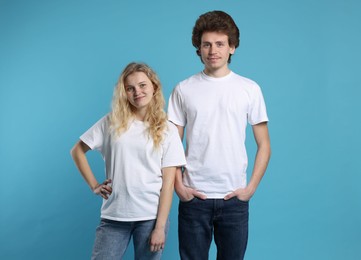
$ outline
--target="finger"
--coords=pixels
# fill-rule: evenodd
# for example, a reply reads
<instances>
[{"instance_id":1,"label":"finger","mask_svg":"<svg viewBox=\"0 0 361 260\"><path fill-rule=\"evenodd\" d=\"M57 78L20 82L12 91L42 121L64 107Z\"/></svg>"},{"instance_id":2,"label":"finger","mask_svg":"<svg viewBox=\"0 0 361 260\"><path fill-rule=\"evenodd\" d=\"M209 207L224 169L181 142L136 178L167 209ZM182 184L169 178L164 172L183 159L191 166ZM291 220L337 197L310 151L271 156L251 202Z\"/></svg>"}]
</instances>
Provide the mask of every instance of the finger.
<instances>
[{"instance_id":1,"label":"finger","mask_svg":"<svg viewBox=\"0 0 361 260\"><path fill-rule=\"evenodd\" d=\"M224 197L224 200L228 200L236 196L236 194L237 193L233 192L229 194Z\"/></svg>"},{"instance_id":2,"label":"finger","mask_svg":"<svg viewBox=\"0 0 361 260\"><path fill-rule=\"evenodd\" d=\"M106 179L108 180L105 180L101 186L103 186L100 188L102 188L106 191L103 191L110 195L112 192L112 187L109 185L107 185L111 183L111 179Z\"/></svg>"},{"instance_id":3,"label":"finger","mask_svg":"<svg viewBox=\"0 0 361 260\"><path fill-rule=\"evenodd\" d=\"M164 246L164 244L160 244L154 243L156 244L152 244L150 248L151 251L154 252L162 250Z\"/></svg>"},{"instance_id":4,"label":"finger","mask_svg":"<svg viewBox=\"0 0 361 260\"><path fill-rule=\"evenodd\" d=\"M103 185L101 189L101 191L102 191L108 194L111 194L112 190L112 188L106 185Z\"/></svg>"},{"instance_id":5,"label":"finger","mask_svg":"<svg viewBox=\"0 0 361 260\"><path fill-rule=\"evenodd\" d=\"M206 195L196 191L194 191L193 190L192 195L203 200L207 199L207 196Z\"/></svg>"},{"instance_id":6,"label":"finger","mask_svg":"<svg viewBox=\"0 0 361 260\"><path fill-rule=\"evenodd\" d=\"M99 192L100 190L100 194L105 195L103 194L107 194L107 193L105 189L106 188L100 187L100 188Z\"/></svg>"},{"instance_id":7,"label":"finger","mask_svg":"<svg viewBox=\"0 0 361 260\"><path fill-rule=\"evenodd\" d=\"M111 179L107 179L102 183L105 185L109 184L113 181Z\"/></svg>"},{"instance_id":8,"label":"finger","mask_svg":"<svg viewBox=\"0 0 361 260\"><path fill-rule=\"evenodd\" d=\"M105 199L108 199L108 196L106 194L102 193L100 193L100 196Z\"/></svg>"},{"instance_id":9,"label":"finger","mask_svg":"<svg viewBox=\"0 0 361 260\"><path fill-rule=\"evenodd\" d=\"M102 189L101 187L99 195L100 194L104 199L108 199L108 195L111 193L107 192L103 187Z\"/></svg>"}]
</instances>

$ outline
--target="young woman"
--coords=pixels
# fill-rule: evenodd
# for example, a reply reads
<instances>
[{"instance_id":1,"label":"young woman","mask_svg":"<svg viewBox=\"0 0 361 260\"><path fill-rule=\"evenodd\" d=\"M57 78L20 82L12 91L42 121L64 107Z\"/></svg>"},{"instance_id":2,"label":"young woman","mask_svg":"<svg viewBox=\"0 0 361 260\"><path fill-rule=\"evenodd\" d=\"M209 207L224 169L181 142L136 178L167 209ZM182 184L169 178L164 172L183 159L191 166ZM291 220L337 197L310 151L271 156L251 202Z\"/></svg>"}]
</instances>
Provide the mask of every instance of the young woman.
<instances>
[{"instance_id":1,"label":"young woman","mask_svg":"<svg viewBox=\"0 0 361 260\"><path fill-rule=\"evenodd\" d=\"M71 151L72 156L77 167L83 177L94 193L102 197L101 220L96 232L96 236L91 259L121 259L132 236L134 241L135 259L160 259L164 246L168 228L168 216L171 206L174 184L176 167L185 165L185 157L181 141L176 127L168 121L163 109L165 104L160 81L155 73L148 65L141 63L130 63L124 70L114 91L111 112L102 118L82 135ZM90 167L85 154L89 150L98 150L105 160L106 180L100 184L96 179Z\"/></svg>"}]
</instances>

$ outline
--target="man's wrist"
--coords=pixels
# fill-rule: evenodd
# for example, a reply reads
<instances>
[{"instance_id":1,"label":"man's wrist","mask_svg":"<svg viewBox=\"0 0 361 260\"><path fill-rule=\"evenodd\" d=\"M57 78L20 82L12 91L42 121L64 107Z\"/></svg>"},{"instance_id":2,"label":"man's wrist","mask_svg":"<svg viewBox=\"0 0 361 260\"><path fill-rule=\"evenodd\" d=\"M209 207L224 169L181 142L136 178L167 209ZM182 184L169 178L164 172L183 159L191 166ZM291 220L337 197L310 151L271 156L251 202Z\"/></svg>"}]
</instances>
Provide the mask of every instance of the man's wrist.
<instances>
[{"instance_id":1,"label":"man's wrist","mask_svg":"<svg viewBox=\"0 0 361 260\"><path fill-rule=\"evenodd\" d=\"M252 197L256 190L256 186L255 188L254 186L250 184L248 185L247 185L246 189L245 189L249 196Z\"/></svg>"}]
</instances>

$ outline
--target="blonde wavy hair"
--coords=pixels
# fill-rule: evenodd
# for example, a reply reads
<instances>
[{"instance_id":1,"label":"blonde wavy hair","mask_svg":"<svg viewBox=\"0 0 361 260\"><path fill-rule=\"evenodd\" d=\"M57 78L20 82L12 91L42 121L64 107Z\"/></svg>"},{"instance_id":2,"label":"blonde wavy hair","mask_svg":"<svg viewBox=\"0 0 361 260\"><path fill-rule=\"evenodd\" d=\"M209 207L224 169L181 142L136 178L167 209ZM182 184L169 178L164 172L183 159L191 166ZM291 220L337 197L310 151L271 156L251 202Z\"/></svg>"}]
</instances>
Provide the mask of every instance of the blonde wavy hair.
<instances>
[{"instance_id":1,"label":"blonde wavy hair","mask_svg":"<svg viewBox=\"0 0 361 260\"><path fill-rule=\"evenodd\" d=\"M152 83L154 88L154 94L148 106L146 115L144 121L148 126L148 132L153 141L155 148L159 148L160 145L163 139L163 134L167 126L167 117L165 111L164 112L165 101L163 96L161 83L157 75L147 64L132 62L126 66L120 76L117 84L114 90L110 115L109 114L110 124L110 128L114 136L119 136L127 130L131 121L134 117L135 107L132 106L128 100L125 89L125 81L128 76L136 72L143 72L149 79Z\"/></svg>"}]
</instances>

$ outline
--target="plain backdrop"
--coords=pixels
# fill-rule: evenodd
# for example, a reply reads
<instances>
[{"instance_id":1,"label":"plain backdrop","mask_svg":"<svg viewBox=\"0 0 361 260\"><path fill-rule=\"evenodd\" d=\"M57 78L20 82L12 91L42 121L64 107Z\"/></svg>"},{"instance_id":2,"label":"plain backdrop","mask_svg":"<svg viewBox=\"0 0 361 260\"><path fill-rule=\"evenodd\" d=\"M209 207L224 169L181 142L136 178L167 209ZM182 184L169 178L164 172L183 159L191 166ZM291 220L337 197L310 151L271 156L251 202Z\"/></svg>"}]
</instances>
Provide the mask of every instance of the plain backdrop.
<instances>
[{"instance_id":1,"label":"plain backdrop","mask_svg":"<svg viewBox=\"0 0 361 260\"><path fill-rule=\"evenodd\" d=\"M357 0L252 0L184 0L180 1L114 0L33 0L0 0L0 259L89 259L99 218L101 199L92 193L76 169L68 152L82 133L109 111L113 89L124 66L132 61L145 61L158 73L162 82L166 99L178 82L202 70L203 66L191 43L191 32L195 21L201 13L213 10L223 10L233 16L241 32L241 42L229 66L233 71L256 81L261 87L267 104L273 154L266 174L250 205L250 234L246 260L279 260L360 259L361 223L360 111L361 79L361 2ZM177 216L178 199L175 195L170 217L171 225L163 259L178 259ZM104 179L104 165L99 153L89 151L88 157L99 181ZM252 170L255 147L251 131L248 127L247 146L250 159L248 173ZM215 259L215 247L212 243L209 259ZM124 259L133 259L132 245Z\"/></svg>"}]
</instances>

